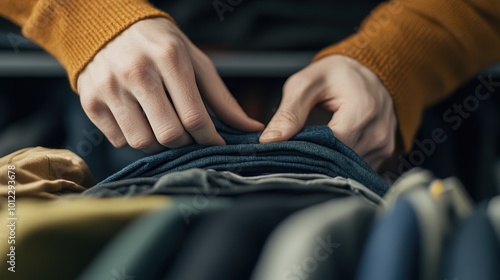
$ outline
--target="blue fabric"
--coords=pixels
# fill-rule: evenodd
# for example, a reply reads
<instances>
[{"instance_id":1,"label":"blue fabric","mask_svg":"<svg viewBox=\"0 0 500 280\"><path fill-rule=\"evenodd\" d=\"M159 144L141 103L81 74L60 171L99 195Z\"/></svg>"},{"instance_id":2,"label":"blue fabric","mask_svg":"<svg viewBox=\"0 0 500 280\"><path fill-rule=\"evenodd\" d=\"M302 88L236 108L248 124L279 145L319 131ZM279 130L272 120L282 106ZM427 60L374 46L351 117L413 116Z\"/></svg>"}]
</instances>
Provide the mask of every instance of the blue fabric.
<instances>
[{"instance_id":1,"label":"blue fabric","mask_svg":"<svg viewBox=\"0 0 500 280\"><path fill-rule=\"evenodd\" d=\"M158 177L171 172L184 170L192 168L211 169L219 171L230 171L245 176L259 175L277 173L318 173L333 177L339 176L356 180L381 196L385 194L388 184L377 174L372 170L370 166L351 149L340 141L335 138L328 126L316 126L306 127L289 141L269 144L259 144L258 140L261 133L244 133L231 128L214 119L216 128L227 144L223 146L207 146L196 144L176 149L167 150L163 152L140 159L99 183L100 184L131 178L144 177Z\"/></svg>"},{"instance_id":2,"label":"blue fabric","mask_svg":"<svg viewBox=\"0 0 500 280\"><path fill-rule=\"evenodd\" d=\"M418 279L418 273L420 254L420 246L421 242L420 229L417 217L412 205L407 199L403 198L396 201L394 207L387 213L378 219L367 242L358 271L358 280L373 279L395 280L408 279L406 280Z\"/></svg>"},{"instance_id":3,"label":"blue fabric","mask_svg":"<svg viewBox=\"0 0 500 280\"><path fill-rule=\"evenodd\" d=\"M496 234L487 214L488 200L480 203L474 213L461 224L452 237L445 255L443 272L446 279L467 279L496 280L500 279L500 246Z\"/></svg>"}]
</instances>

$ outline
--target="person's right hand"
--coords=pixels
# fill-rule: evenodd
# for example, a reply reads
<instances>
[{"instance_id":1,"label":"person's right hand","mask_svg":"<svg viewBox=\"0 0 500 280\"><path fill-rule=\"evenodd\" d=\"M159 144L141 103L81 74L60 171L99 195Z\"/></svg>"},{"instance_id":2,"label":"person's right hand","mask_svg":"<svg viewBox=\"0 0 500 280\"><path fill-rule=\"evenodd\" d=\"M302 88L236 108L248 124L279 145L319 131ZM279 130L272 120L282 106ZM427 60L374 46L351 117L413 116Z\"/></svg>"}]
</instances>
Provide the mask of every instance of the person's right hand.
<instances>
[{"instance_id":1,"label":"person's right hand","mask_svg":"<svg viewBox=\"0 0 500 280\"><path fill-rule=\"evenodd\" d=\"M334 113L328 125L335 137L350 147L362 157L373 169L379 169L387 158L392 156L395 150L396 138L397 119L391 95L383 83L373 71L356 60L342 55L330 55L315 62L290 77L285 84L283 90L283 97L279 107L260 138L260 143L268 143L286 141L302 129L311 110L315 105Z\"/></svg>"},{"instance_id":2,"label":"person's right hand","mask_svg":"<svg viewBox=\"0 0 500 280\"><path fill-rule=\"evenodd\" d=\"M216 131L202 100L202 95L219 119L231 126L243 131L256 131L264 129L263 125L247 116L223 83L210 59L203 53L171 22L162 18L140 20L124 31L99 51L78 77L77 86L83 109L91 120L106 136L115 147L122 147L128 143L131 147L148 152L155 152L166 148L177 148L195 142L208 145L221 145L225 142Z\"/></svg>"}]
</instances>

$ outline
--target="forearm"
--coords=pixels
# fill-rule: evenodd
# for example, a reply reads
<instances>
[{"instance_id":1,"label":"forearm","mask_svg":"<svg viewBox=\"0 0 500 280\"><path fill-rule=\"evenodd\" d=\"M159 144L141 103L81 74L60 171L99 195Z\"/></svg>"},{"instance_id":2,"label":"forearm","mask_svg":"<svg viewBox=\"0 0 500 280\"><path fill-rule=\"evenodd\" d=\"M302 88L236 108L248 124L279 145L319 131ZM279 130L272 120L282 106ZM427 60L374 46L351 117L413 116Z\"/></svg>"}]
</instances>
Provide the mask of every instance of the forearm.
<instances>
[{"instance_id":1,"label":"forearm","mask_svg":"<svg viewBox=\"0 0 500 280\"><path fill-rule=\"evenodd\" d=\"M145 18L158 17L165 17L172 20L168 14L154 8L145 0L19 0L1 0L0 5L0 14L21 26L23 34L57 58L67 71L72 88L76 91L76 81L79 74L92 59L96 53L117 35L134 23Z\"/></svg>"},{"instance_id":2,"label":"forearm","mask_svg":"<svg viewBox=\"0 0 500 280\"><path fill-rule=\"evenodd\" d=\"M405 150L410 149L424 108L449 94L458 86L486 66L500 60L500 2L481 0L395 0L380 5L366 18L358 32L345 40L321 51L315 58L315 61L330 54L342 54L355 58L376 73L392 95Z\"/></svg>"}]
</instances>

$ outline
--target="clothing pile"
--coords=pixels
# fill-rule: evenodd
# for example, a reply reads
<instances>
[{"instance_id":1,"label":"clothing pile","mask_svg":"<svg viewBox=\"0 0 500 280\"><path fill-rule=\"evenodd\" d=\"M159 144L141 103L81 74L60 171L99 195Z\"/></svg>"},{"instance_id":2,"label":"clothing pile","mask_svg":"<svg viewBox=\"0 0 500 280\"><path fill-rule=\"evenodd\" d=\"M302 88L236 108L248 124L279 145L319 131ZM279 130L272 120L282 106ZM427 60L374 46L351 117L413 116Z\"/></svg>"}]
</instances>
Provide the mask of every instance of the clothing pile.
<instances>
[{"instance_id":1,"label":"clothing pile","mask_svg":"<svg viewBox=\"0 0 500 280\"><path fill-rule=\"evenodd\" d=\"M21 150L0 159L0 172L14 176L0 179L0 221L9 225L0 227L0 279L256 279L498 279L500 258L500 196L475 206L459 182L453 178L441 180L424 170L414 169L405 174L391 186L380 177L353 151L335 138L327 126L307 127L286 143L258 144L259 133L240 133L215 120L217 129L226 142L225 146L193 145L148 156L133 163L96 185L84 161L68 150L55 150L38 147Z\"/></svg>"}]
</instances>

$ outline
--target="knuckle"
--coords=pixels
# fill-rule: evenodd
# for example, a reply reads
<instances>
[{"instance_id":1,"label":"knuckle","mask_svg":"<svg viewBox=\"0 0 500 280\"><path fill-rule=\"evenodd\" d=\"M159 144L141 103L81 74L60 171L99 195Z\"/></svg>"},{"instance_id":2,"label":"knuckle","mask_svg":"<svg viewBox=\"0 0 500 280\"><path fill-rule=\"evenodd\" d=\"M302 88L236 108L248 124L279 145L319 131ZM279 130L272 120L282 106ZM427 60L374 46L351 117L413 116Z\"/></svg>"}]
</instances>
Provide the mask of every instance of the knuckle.
<instances>
[{"instance_id":1,"label":"knuckle","mask_svg":"<svg viewBox=\"0 0 500 280\"><path fill-rule=\"evenodd\" d=\"M151 84L155 80L154 71L150 64L148 60L144 58L136 59L129 63L124 67L123 74L124 79L132 84L140 85L141 86L145 86Z\"/></svg>"},{"instance_id":2,"label":"knuckle","mask_svg":"<svg viewBox=\"0 0 500 280\"><path fill-rule=\"evenodd\" d=\"M123 137L120 137L116 139L113 139L109 137L108 138L112 145L116 148L121 148L125 146L126 146L127 142L126 141Z\"/></svg>"},{"instance_id":3,"label":"knuckle","mask_svg":"<svg viewBox=\"0 0 500 280\"><path fill-rule=\"evenodd\" d=\"M186 130L191 131L197 131L203 128L206 124L207 118L206 120L201 112L199 112L191 111L186 113L184 118L182 119L182 123Z\"/></svg>"},{"instance_id":4,"label":"knuckle","mask_svg":"<svg viewBox=\"0 0 500 280\"><path fill-rule=\"evenodd\" d=\"M81 94L80 96L80 100L82 105L82 108L87 112L95 113L100 111L102 107L102 103L100 99L99 99L96 91L92 91L90 92L85 94Z\"/></svg>"},{"instance_id":5,"label":"knuckle","mask_svg":"<svg viewBox=\"0 0 500 280\"><path fill-rule=\"evenodd\" d=\"M312 88L313 84L311 78L306 75L303 73L299 72L299 73L294 74L287 80L283 86L283 93L289 95L301 95L306 93Z\"/></svg>"},{"instance_id":6,"label":"knuckle","mask_svg":"<svg viewBox=\"0 0 500 280\"><path fill-rule=\"evenodd\" d=\"M152 146L153 142L153 139L148 137L140 136L134 136L129 140L129 144L132 148L141 150L145 150Z\"/></svg>"},{"instance_id":7,"label":"knuckle","mask_svg":"<svg viewBox=\"0 0 500 280\"><path fill-rule=\"evenodd\" d=\"M293 93L302 92L305 88L306 80L305 82L302 76L297 74L293 74L290 78L286 80L285 84L283 86L283 93L285 94L289 94Z\"/></svg>"},{"instance_id":8,"label":"knuckle","mask_svg":"<svg viewBox=\"0 0 500 280\"><path fill-rule=\"evenodd\" d=\"M385 150L386 149L388 144L389 144L389 138L387 134L388 133L384 133L378 132L380 133L374 133L376 134L372 135L372 142L374 147L376 148Z\"/></svg>"},{"instance_id":9,"label":"knuckle","mask_svg":"<svg viewBox=\"0 0 500 280\"><path fill-rule=\"evenodd\" d=\"M184 132L182 128L173 127L171 128L163 129L158 133L157 138L158 142L162 145L168 146L177 142L182 138Z\"/></svg>"},{"instance_id":10,"label":"knuckle","mask_svg":"<svg viewBox=\"0 0 500 280\"><path fill-rule=\"evenodd\" d=\"M110 73L106 73L98 77L90 88L94 88L93 89L88 91L86 90L84 95L86 95L91 98L99 98L99 95L103 93L106 94L113 94L120 91L120 87L119 83L117 79L114 75ZM80 95L83 96L82 92Z\"/></svg>"},{"instance_id":11,"label":"knuckle","mask_svg":"<svg viewBox=\"0 0 500 280\"><path fill-rule=\"evenodd\" d=\"M182 61L182 56L184 52L183 50L185 46L181 39L173 37L167 40L158 52L159 61L166 65L179 65Z\"/></svg>"},{"instance_id":12,"label":"knuckle","mask_svg":"<svg viewBox=\"0 0 500 280\"><path fill-rule=\"evenodd\" d=\"M297 114L288 110L278 110L275 115L275 119L279 122L290 123L294 125L299 125L299 120Z\"/></svg>"}]
</instances>

